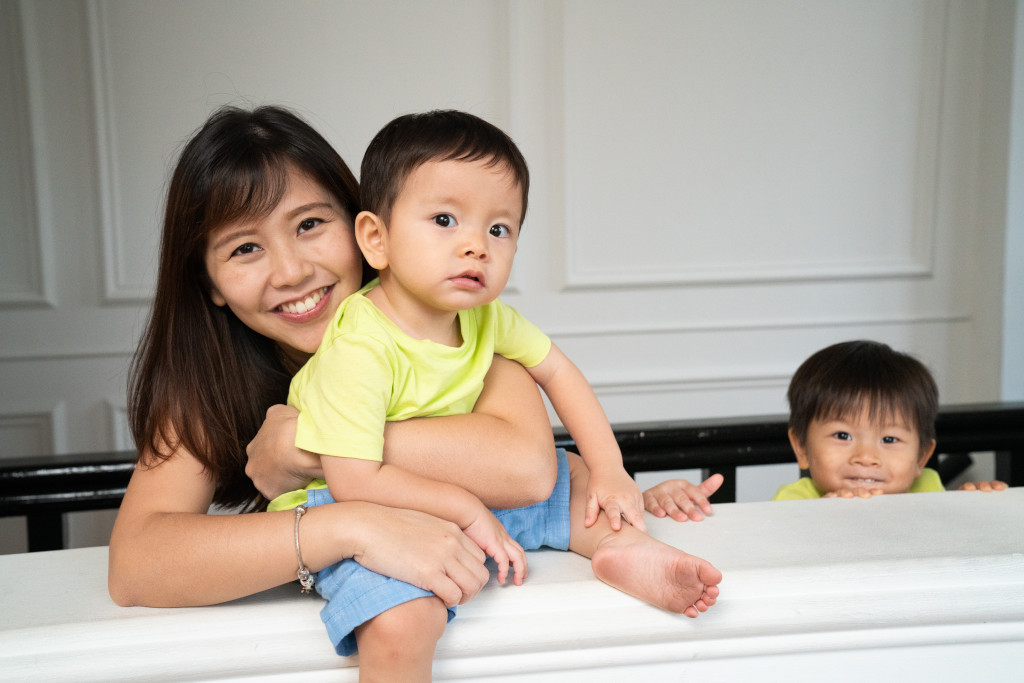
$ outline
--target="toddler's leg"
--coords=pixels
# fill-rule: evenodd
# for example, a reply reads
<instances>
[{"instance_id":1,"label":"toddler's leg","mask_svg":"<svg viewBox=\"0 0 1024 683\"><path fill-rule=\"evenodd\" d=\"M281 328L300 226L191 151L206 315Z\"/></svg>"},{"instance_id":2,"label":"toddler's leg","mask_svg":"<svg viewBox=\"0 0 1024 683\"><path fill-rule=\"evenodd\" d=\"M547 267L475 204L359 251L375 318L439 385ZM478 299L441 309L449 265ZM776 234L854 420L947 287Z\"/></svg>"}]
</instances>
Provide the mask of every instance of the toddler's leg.
<instances>
[{"instance_id":1,"label":"toddler's leg","mask_svg":"<svg viewBox=\"0 0 1024 683\"><path fill-rule=\"evenodd\" d=\"M412 600L391 608L359 626L355 630L359 660L359 679L361 683L404 681L430 683L432 672L432 662L437 643L444 631L447 620L447 611L442 601L434 596Z\"/></svg>"},{"instance_id":2,"label":"toddler's leg","mask_svg":"<svg viewBox=\"0 0 1024 683\"><path fill-rule=\"evenodd\" d=\"M611 586L660 608L694 617L714 605L719 594L718 584L722 578L721 572L708 562L661 542L625 523L620 531L613 531L604 512L600 514L596 523L588 529L584 525L584 518L589 470L578 455L569 454L571 482L570 507L570 550L591 559L595 576Z\"/></svg>"}]
</instances>

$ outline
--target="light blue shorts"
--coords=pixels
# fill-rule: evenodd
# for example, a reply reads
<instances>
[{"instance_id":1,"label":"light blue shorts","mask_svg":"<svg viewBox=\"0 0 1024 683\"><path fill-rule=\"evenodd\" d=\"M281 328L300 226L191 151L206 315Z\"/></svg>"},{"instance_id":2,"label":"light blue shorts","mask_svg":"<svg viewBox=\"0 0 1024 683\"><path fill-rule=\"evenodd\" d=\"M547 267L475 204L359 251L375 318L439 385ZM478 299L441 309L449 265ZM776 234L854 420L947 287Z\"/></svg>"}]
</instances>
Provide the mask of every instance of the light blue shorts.
<instances>
[{"instance_id":1,"label":"light blue shorts","mask_svg":"<svg viewBox=\"0 0 1024 683\"><path fill-rule=\"evenodd\" d=\"M344 656L354 654L357 648L353 629L389 609L410 600L433 595L432 593L398 580L375 573L348 559L317 572L315 588L328 601L321 611L321 617L338 654ZM563 449L557 449L558 472L556 484L551 496L545 501L527 507L493 511L511 536L526 550L536 549L543 546L567 551L569 542L569 511L570 481L567 456ZM308 507L334 502L327 489L308 490ZM448 621L455 617L455 607L448 607Z\"/></svg>"}]
</instances>

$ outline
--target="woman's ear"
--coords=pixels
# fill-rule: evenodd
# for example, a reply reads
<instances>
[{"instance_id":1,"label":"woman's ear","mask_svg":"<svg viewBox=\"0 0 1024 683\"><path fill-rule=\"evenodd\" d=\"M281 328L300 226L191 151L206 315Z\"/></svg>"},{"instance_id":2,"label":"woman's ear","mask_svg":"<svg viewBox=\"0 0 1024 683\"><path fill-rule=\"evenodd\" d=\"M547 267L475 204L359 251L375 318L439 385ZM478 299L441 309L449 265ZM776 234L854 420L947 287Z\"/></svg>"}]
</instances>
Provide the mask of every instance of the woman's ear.
<instances>
[{"instance_id":1,"label":"woman's ear","mask_svg":"<svg viewBox=\"0 0 1024 683\"><path fill-rule=\"evenodd\" d=\"M211 286L209 292L210 298L214 304L218 307L222 307L226 306L226 300L216 288Z\"/></svg>"},{"instance_id":2,"label":"woman's ear","mask_svg":"<svg viewBox=\"0 0 1024 683\"><path fill-rule=\"evenodd\" d=\"M809 458L808 460L806 449L794 430L790 427L788 434L791 446L795 454L798 465L801 470L809 470Z\"/></svg>"},{"instance_id":3,"label":"woman's ear","mask_svg":"<svg viewBox=\"0 0 1024 683\"><path fill-rule=\"evenodd\" d=\"M361 211L354 220L354 230L357 243L366 260L370 266L379 271L387 267L387 229L382 219L377 215L368 211Z\"/></svg>"}]
</instances>

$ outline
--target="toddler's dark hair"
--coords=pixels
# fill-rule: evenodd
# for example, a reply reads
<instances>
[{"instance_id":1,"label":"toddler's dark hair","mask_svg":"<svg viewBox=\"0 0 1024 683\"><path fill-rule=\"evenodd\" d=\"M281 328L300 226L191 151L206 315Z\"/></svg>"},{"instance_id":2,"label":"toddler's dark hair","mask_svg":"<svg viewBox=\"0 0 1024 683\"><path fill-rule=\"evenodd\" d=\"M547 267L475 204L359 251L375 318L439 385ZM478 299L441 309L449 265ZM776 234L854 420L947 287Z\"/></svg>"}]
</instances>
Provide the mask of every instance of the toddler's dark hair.
<instances>
[{"instance_id":1,"label":"toddler's dark hair","mask_svg":"<svg viewBox=\"0 0 1024 683\"><path fill-rule=\"evenodd\" d=\"M377 214L387 223L400 190L411 173L425 163L433 161L484 161L493 166L505 166L521 189L522 197L521 221L525 217L529 187L529 172L524 157L512 139L500 129L475 115L456 110L435 110L423 113L403 115L386 124L371 141L363 157L360 179L362 209Z\"/></svg>"},{"instance_id":2,"label":"toddler's dark hair","mask_svg":"<svg viewBox=\"0 0 1024 683\"><path fill-rule=\"evenodd\" d=\"M805 443L810 423L816 419L826 421L851 418L866 408L869 420L876 422L894 419L898 416L910 422L919 435L921 449L926 448L935 437L935 421L939 405L937 385L927 368L918 360L906 354L895 351L886 344L872 341L860 340L834 344L815 353L802 363L793 376L787 394L790 406L789 426L801 443Z\"/></svg>"}]
</instances>

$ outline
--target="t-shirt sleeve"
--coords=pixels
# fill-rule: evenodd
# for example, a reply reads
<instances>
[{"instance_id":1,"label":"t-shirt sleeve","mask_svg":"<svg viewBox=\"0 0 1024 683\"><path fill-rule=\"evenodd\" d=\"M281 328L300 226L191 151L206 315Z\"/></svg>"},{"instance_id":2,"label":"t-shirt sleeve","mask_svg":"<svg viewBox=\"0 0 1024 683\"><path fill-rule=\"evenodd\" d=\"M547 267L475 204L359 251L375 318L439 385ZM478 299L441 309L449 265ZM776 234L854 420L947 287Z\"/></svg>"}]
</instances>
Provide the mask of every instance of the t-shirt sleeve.
<instances>
[{"instance_id":1,"label":"t-shirt sleeve","mask_svg":"<svg viewBox=\"0 0 1024 683\"><path fill-rule=\"evenodd\" d=\"M534 367L546 358L551 348L550 338L515 309L497 299L492 304L492 310L495 317L495 352L505 357L518 362L525 367Z\"/></svg>"},{"instance_id":2,"label":"t-shirt sleeve","mask_svg":"<svg viewBox=\"0 0 1024 683\"><path fill-rule=\"evenodd\" d=\"M339 337L330 347L320 350L294 378L289 395L289 404L299 409L295 446L318 454L381 461L383 452L383 436L393 377L386 347L378 341L365 336L352 334Z\"/></svg>"},{"instance_id":3,"label":"t-shirt sleeve","mask_svg":"<svg viewBox=\"0 0 1024 683\"><path fill-rule=\"evenodd\" d=\"M815 487L812 480L806 476L795 482L780 486L776 493L771 500L776 501L814 499L819 498L823 495Z\"/></svg>"}]
</instances>

